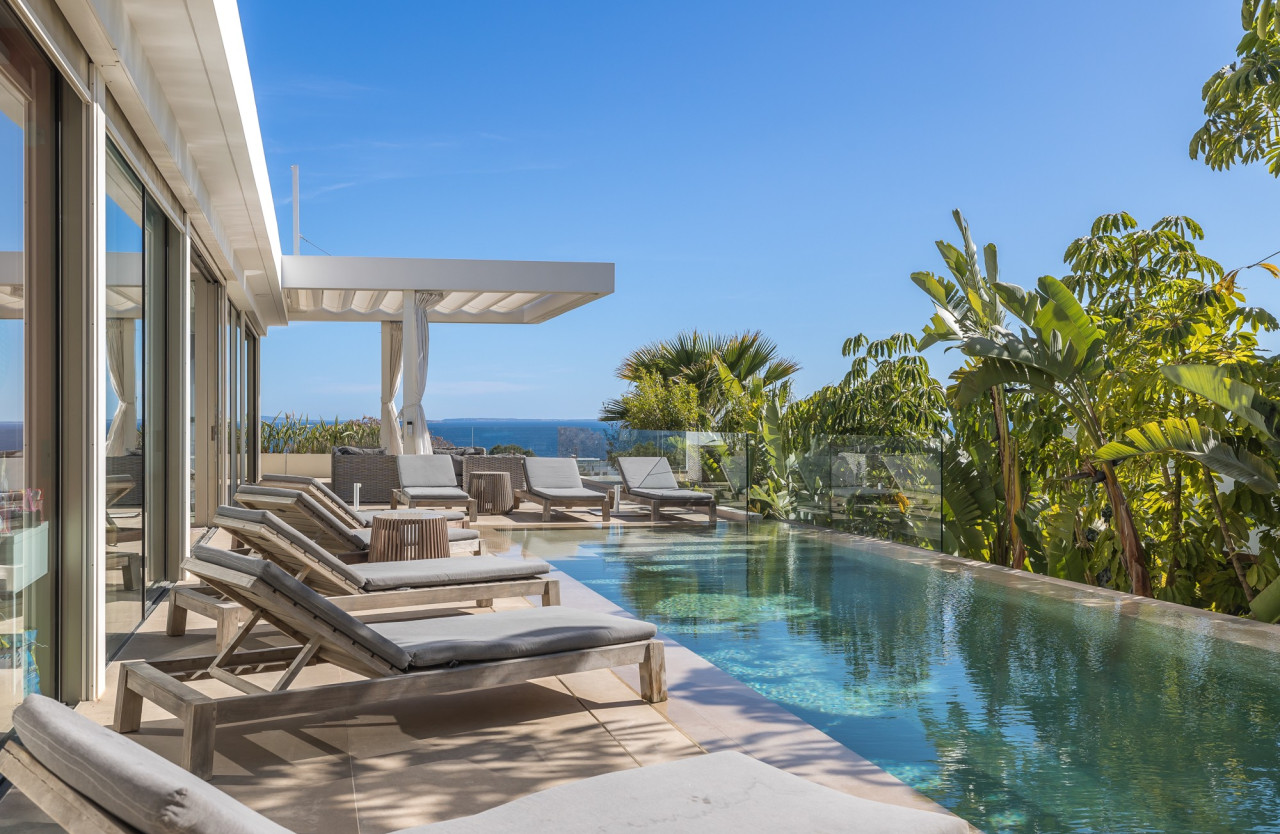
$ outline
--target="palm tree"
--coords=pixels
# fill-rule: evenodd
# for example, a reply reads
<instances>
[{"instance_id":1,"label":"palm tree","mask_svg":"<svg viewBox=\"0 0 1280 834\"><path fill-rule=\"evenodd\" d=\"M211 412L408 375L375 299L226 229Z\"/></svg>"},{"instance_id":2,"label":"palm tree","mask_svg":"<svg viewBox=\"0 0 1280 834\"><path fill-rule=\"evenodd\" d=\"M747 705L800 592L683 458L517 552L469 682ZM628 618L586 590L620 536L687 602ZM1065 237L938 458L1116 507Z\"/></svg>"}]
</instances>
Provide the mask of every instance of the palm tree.
<instances>
[{"instance_id":1,"label":"palm tree","mask_svg":"<svg viewBox=\"0 0 1280 834\"><path fill-rule=\"evenodd\" d=\"M800 365L793 360L779 356L778 345L757 330L730 335L705 334L693 330L680 332L672 339L655 341L636 350L624 358L616 373L619 378L633 383L646 374L657 374L666 379L680 379L692 385L698 392L699 405L717 424L732 404L733 396L721 379L721 366L743 387L758 379L766 389L784 381L800 370ZM602 419L625 419L619 400L606 402L602 410Z\"/></svg>"}]
</instances>

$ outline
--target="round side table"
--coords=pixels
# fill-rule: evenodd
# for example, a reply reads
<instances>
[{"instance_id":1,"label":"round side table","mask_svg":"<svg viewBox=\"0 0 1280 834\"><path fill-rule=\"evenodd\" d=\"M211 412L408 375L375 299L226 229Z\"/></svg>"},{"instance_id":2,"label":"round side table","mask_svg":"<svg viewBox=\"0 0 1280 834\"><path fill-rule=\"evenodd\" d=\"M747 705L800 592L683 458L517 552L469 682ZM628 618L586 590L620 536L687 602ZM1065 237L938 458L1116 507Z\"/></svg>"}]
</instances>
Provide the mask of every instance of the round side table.
<instances>
[{"instance_id":1,"label":"round side table","mask_svg":"<svg viewBox=\"0 0 1280 834\"><path fill-rule=\"evenodd\" d=\"M439 513L415 510L396 510L380 513L374 516L371 533L369 562L407 561L419 559L446 558L450 556L447 522L445 516Z\"/></svg>"},{"instance_id":2,"label":"round side table","mask_svg":"<svg viewBox=\"0 0 1280 834\"><path fill-rule=\"evenodd\" d=\"M506 472L488 471L474 471L469 474L468 494L477 501L477 512L489 514L508 514L515 508L510 474Z\"/></svg>"}]
</instances>

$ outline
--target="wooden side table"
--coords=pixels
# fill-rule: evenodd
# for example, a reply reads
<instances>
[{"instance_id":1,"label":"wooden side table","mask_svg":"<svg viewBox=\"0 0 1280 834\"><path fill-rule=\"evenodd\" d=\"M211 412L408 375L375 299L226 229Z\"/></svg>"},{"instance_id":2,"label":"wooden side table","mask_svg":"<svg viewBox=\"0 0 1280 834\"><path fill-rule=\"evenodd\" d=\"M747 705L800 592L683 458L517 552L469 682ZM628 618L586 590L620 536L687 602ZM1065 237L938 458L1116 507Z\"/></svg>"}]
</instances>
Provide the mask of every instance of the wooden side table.
<instances>
[{"instance_id":1,"label":"wooden side table","mask_svg":"<svg viewBox=\"0 0 1280 834\"><path fill-rule=\"evenodd\" d=\"M509 514L515 506L510 474L506 472L490 471L472 471L470 475L467 489L470 496L476 501L478 512L492 514Z\"/></svg>"},{"instance_id":2,"label":"wooden side table","mask_svg":"<svg viewBox=\"0 0 1280 834\"><path fill-rule=\"evenodd\" d=\"M450 556L447 521L443 514L414 510L396 510L379 513L374 517L371 534L369 562L403 561L419 559L446 558Z\"/></svg>"}]
</instances>

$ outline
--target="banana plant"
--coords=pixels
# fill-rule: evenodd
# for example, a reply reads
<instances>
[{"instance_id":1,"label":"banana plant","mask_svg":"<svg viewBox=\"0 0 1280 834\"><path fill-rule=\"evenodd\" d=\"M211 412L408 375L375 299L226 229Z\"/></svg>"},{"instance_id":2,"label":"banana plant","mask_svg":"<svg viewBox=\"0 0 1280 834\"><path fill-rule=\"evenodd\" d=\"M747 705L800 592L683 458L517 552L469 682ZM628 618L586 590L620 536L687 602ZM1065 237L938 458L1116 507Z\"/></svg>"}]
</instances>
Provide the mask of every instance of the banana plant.
<instances>
[{"instance_id":1,"label":"banana plant","mask_svg":"<svg viewBox=\"0 0 1280 834\"><path fill-rule=\"evenodd\" d=\"M1035 294L1013 285L998 282L993 286L1003 306L1025 325L1019 336L1007 331L995 339L976 334L964 337L960 349L977 362L952 374L956 383L950 392L957 405L965 406L995 387L1016 386L1035 396L1054 396L1069 411L1077 427L1076 439L1086 461L1107 443L1102 415L1093 387L1105 371L1105 335L1063 283L1052 276L1040 277ZM1129 503L1110 463L1100 461L1095 470L1105 486L1124 565L1134 594L1152 596L1151 581L1143 542L1136 529Z\"/></svg>"},{"instance_id":2,"label":"banana plant","mask_svg":"<svg viewBox=\"0 0 1280 834\"><path fill-rule=\"evenodd\" d=\"M983 265L979 264L977 247L972 238L967 222L959 210L953 210L953 217L962 235L964 251L944 241L937 241L936 245L953 279L949 280L927 272L914 272L910 278L934 301L935 313L917 347L922 350L936 343L959 343L968 338L997 338L1005 333L1005 317L996 288L999 278L997 247L989 243L983 248ZM992 385L987 390L995 426L1001 482L1003 487L1005 536L996 538L993 542L1008 542L1008 553L995 546L990 551L996 563L1022 568L1028 555L1018 518L1025 500L1018 450L1010 429L1005 392L1000 385Z\"/></svg>"}]
</instances>

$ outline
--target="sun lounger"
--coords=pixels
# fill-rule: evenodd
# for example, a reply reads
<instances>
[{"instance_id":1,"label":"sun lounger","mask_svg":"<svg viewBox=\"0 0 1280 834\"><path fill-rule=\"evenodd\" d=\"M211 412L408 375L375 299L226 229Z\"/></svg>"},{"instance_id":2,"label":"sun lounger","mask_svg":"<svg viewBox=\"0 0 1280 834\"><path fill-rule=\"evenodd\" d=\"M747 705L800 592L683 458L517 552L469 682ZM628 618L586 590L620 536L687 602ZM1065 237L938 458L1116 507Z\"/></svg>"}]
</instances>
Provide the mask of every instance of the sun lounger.
<instances>
[{"instance_id":1,"label":"sun lounger","mask_svg":"<svg viewBox=\"0 0 1280 834\"><path fill-rule=\"evenodd\" d=\"M665 763L609 773L535 793L468 817L405 829L393 834L512 834L516 832L555 831L559 834L611 834L683 831L716 832L857 832L867 834L966 834L969 826L958 817L883 804L833 791L730 750ZM65 831L81 834L118 834L178 830L193 834L287 834L291 832L132 740L119 736L50 698L31 694L12 716L19 737L0 750L0 773Z\"/></svg>"},{"instance_id":2,"label":"sun lounger","mask_svg":"<svg viewBox=\"0 0 1280 834\"><path fill-rule=\"evenodd\" d=\"M380 510L356 510L344 501L321 480L307 476L275 474L264 474L259 480L259 485L304 491L340 521L353 530L371 527L373 518ZM458 523L465 528L470 524L464 512L442 512L448 521Z\"/></svg>"},{"instance_id":3,"label":"sun lounger","mask_svg":"<svg viewBox=\"0 0 1280 834\"><path fill-rule=\"evenodd\" d=\"M211 773L216 725L357 706L364 703L505 685L538 678L633 664L640 665L641 695L648 703L666 700L663 648L651 624L621 617L550 606L475 615L364 623L339 605L296 580L272 562L198 544L181 566L224 596L251 611L252 616L218 655L123 663L121 667L115 714L117 731L130 732L139 728L144 697L180 719L183 726L182 765L205 778ZM305 666L322 661L365 676L370 680L289 689ZM265 620L298 644L291 647L242 651L239 646L259 619ZM229 697L212 697L186 684L202 678L214 678L243 693ZM277 671L282 674L268 690L241 676Z\"/></svg>"},{"instance_id":4,"label":"sun lounger","mask_svg":"<svg viewBox=\"0 0 1280 834\"><path fill-rule=\"evenodd\" d=\"M542 521L550 521L552 509L579 507L600 507L603 521L607 523L610 519L609 505L612 499L611 495L586 488L583 484L575 460L568 458L525 457L524 464L526 487L517 492L517 497L535 502L542 506Z\"/></svg>"},{"instance_id":5,"label":"sun lounger","mask_svg":"<svg viewBox=\"0 0 1280 834\"><path fill-rule=\"evenodd\" d=\"M552 567L538 559L513 559L494 556L471 556L379 563L341 559L306 537L270 512L222 506L216 512L212 522L322 595L344 598L338 603L349 611L449 603L474 602L477 607L488 608L497 598L540 596L544 605L559 605L559 581L545 577ZM225 599L208 586L178 587L171 592L166 633L171 636L185 635L188 610L216 619L215 645L221 650L248 616L240 605ZM223 611L232 608L236 616Z\"/></svg>"},{"instance_id":6,"label":"sun lounger","mask_svg":"<svg viewBox=\"0 0 1280 834\"><path fill-rule=\"evenodd\" d=\"M475 522L477 515L477 501L458 486L451 455L397 455L396 460L401 486L393 491L391 504L393 509L403 505L409 508L428 507L465 507L471 521Z\"/></svg>"},{"instance_id":7,"label":"sun lounger","mask_svg":"<svg viewBox=\"0 0 1280 834\"><path fill-rule=\"evenodd\" d=\"M714 494L680 488L666 457L618 457L616 466L623 481L620 499L648 505L651 513L651 520L658 521L662 507L691 507L703 509L707 512L710 524L715 524L717 520L717 507Z\"/></svg>"},{"instance_id":8,"label":"sun lounger","mask_svg":"<svg viewBox=\"0 0 1280 834\"><path fill-rule=\"evenodd\" d=\"M237 489L235 501L246 508L270 511L310 538L332 552L345 553L369 550L371 530L367 528L351 529L306 493L296 490L245 484ZM449 527L448 538L452 549L483 553L483 544L478 531Z\"/></svg>"}]
</instances>

